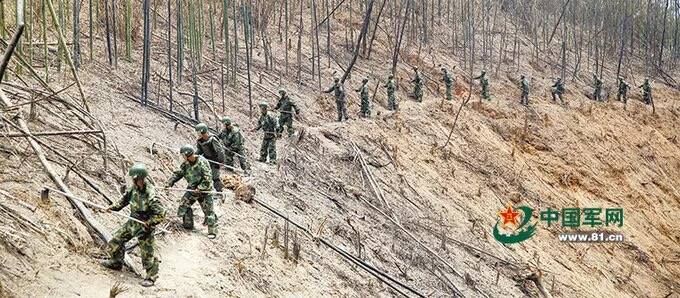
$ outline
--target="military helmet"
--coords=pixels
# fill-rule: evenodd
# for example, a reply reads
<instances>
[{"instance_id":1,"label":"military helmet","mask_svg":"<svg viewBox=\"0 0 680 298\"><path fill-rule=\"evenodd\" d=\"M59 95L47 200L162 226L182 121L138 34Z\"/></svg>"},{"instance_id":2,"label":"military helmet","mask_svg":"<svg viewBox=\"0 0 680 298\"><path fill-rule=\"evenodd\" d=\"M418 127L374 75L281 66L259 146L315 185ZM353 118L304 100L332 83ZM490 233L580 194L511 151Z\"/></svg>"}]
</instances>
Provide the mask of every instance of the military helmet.
<instances>
[{"instance_id":1,"label":"military helmet","mask_svg":"<svg viewBox=\"0 0 680 298\"><path fill-rule=\"evenodd\" d=\"M222 123L226 125L231 125L232 122L230 118L226 116L224 116L221 120Z\"/></svg>"},{"instance_id":2,"label":"military helmet","mask_svg":"<svg viewBox=\"0 0 680 298\"><path fill-rule=\"evenodd\" d=\"M525 75L521 75L521 79L524 79L525 77Z\"/></svg>"},{"instance_id":3,"label":"military helmet","mask_svg":"<svg viewBox=\"0 0 680 298\"><path fill-rule=\"evenodd\" d=\"M337 82L341 79L338 77L334 77L334 81Z\"/></svg>"},{"instance_id":4,"label":"military helmet","mask_svg":"<svg viewBox=\"0 0 680 298\"><path fill-rule=\"evenodd\" d=\"M394 75L393 74L389 74L388 77L390 79L394 78Z\"/></svg>"},{"instance_id":5,"label":"military helmet","mask_svg":"<svg viewBox=\"0 0 680 298\"><path fill-rule=\"evenodd\" d=\"M418 66L413 66L414 71L415 70L418 70Z\"/></svg>"},{"instance_id":6,"label":"military helmet","mask_svg":"<svg viewBox=\"0 0 680 298\"><path fill-rule=\"evenodd\" d=\"M262 108L268 108L268 103L265 101L263 101L259 103L259 106Z\"/></svg>"},{"instance_id":7,"label":"military helmet","mask_svg":"<svg viewBox=\"0 0 680 298\"><path fill-rule=\"evenodd\" d=\"M282 88L281 88L278 90L279 94L284 95L282 94L286 94L286 90Z\"/></svg>"},{"instance_id":8,"label":"military helmet","mask_svg":"<svg viewBox=\"0 0 680 298\"><path fill-rule=\"evenodd\" d=\"M148 176L148 172L144 163L136 163L128 170L128 175L132 177L133 179L138 178L143 178L147 176Z\"/></svg>"},{"instance_id":9,"label":"military helmet","mask_svg":"<svg viewBox=\"0 0 680 298\"><path fill-rule=\"evenodd\" d=\"M193 146L189 144L186 144L180 148L180 153L184 155L185 156L190 156L194 154L195 152L195 150Z\"/></svg>"},{"instance_id":10,"label":"military helmet","mask_svg":"<svg viewBox=\"0 0 680 298\"><path fill-rule=\"evenodd\" d=\"M208 126L204 123L200 123L195 126L195 128L196 132L203 133L207 133L208 131Z\"/></svg>"},{"instance_id":11,"label":"military helmet","mask_svg":"<svg viewBox=\"0 0 680 298\"><path fill-rule=\"evenodd\" d=\"M363 78L362 82L365 83L366 83L370 80L367 78Z\"/></svg>"},{"instance_id":12,"label":"military helmet","mask_svg":"<svg viewBox=\"0 0 680 298\"><path fill-rule=\"evenodd\" d=\"M447 68L445 67L441 67L441 71L446 72L447 72Z\"/></svg>"},{"instance_id":13,"label":"military helmet","mask_svg":"<svg viewBox=\"0 0 680 298\"><path fill-rule=\"evenodd\" d=\"M486 74L486 70L482 70L481 73L482 74Z\"/></svg>"}]
</instances>

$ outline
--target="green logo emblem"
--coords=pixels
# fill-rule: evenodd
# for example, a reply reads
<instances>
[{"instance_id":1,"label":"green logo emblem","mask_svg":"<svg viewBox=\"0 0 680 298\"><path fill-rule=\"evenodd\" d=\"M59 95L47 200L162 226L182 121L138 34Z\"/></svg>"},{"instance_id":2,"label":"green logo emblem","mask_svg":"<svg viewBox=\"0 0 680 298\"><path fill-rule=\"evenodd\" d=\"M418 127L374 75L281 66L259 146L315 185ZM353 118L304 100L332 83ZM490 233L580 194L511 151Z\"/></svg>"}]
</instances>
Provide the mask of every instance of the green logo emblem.
<instances>
[{"instance_id":1,"label":"green logo emblem","mask_svg":"<svg viewBox=\"0 0 680 298\"><path fill-rule=\"evenodd\" d=\"M518 243L527 240L535 234L537 223L529 224L532 217L533 209L526 206L520 206L514 210L510 204L509 204L506 209L498 213L499 219L493 229L494 238L501 243L508 244ZM517 221L519 216L522 221Z\"/></svg>"}]
</instances>

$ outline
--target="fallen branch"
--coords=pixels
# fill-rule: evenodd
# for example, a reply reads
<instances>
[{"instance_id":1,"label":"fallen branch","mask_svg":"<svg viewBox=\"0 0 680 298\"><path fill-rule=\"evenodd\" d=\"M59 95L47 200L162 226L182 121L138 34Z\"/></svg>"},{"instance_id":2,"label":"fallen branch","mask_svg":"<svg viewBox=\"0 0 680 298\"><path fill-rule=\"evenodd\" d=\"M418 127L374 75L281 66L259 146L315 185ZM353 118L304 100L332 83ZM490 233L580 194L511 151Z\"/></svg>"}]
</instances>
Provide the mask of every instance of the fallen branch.
<instances>
[{"instance_id":1,"label":"fallen branch","mask_svg":"<svg viewBox=\"0 0 680 298\"><path fill-rule=\"evenodd\" d=\"M79 131L49 131L43 132L31 133L32 136L63 136L78 135L99 134L103 134L103 131L99 130L81 130ZM2 136L7 137L14 138L19 137L28 137L29 135L22 133L8 133Z\"/></svg>"},{"instance_id":2,"label":"fallen branch","mask_svg":"<svg viewBox=\"0 0 680 298\"><path fill-rule=\"evenodd\" d=\"M20 113L17 115L16 120L20 128L28 135L27 140L38 158L45 171L54 183L65 193L71 194L70 190L61 179L54 171L50 162L46 158L42 148L35 139L31 136L29 128ZM104 241L109 242L112 238L111 234L106 230L104 226L94 219L91 212L80 202L69 198L68 200L74 208L75 207L87 225L91 228L95 235ZM11 102L2 89L0 89L0 101L7 107L12 105ZM126 265L132 269L135 274L142 276L139 270L133 266L130 257L126 255L124 261Z\"/></svg>"}]
</instances>

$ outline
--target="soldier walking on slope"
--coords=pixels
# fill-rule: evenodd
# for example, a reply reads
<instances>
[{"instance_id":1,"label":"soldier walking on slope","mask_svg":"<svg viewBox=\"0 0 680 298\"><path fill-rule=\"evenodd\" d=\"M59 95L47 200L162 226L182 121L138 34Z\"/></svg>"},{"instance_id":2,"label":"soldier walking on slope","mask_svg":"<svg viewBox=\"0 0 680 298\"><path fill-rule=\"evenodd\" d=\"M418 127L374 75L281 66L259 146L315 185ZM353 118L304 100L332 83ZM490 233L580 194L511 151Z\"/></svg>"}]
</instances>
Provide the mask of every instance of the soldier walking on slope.
<instances>
[{"instance_id":1,"label":"soldier walking on slope","mask_svg":"<svg viewBox=\"0 0 680 298\"><path fill-rule=\"evenodd\" d=\"M300 111L296 104L286 93L285 89L280 89L279 94L281 95L274 109L280 111L279 120L279 126L278 131L279 135L283 132L284 126L287 127L288 135L289 137L294 134L293 121L293 111L295 115L299 115Z\"/></svg>"},{"instance_id":2,"label":"soldier walking on slope","mask_svg":"<svg viewBox=\"0 0 680 298\"><path fill-rule=\"evenodd\" d=\"M212 171L212 177L213 185L217 192L222 192L223 186L220 177L220 173L221 163L224 163L224 154L223 147L220 143L219 139L211 133L208 132L208 126L203 123L199 123L195 128L196 132L200 134L196 144L196 154L204 157L211 162L210 167Z\"/></svg>"},{"instance_id":3,"label":"soldier walking on slope","mask_svg":"<svg viewBox=\"0 0 680 298\"><path fill-rule=\"evenodd\" d=\"M649 78L645 78L645 80L643 84L638 87L642 88L643 94L643 100L645 104L649 105L653 103L652 93L652 89Z\"/></svg>"},{"instance_id":4,"label":"soldier walking on slope","mask_svg":"<svg viewBox=\"0 0 680 298\"><path fill-rule=\"evenodd\" d=\"M414 83L414 89L413 93L414 97L417 102L422 102L423 90L422 91L423 86L423 82L419 72L418 67L413 67L414 73L415 71L415 76L411 83Z\"/></svg>"},{"instance_id":5,"label":"soldier walking on slope","mask_svg":"<svg viewBox=\"0 0 680 298\"><path fill-rule=\"evenodd\" d=\"M277 155L276 152L277 123L276 118L272 114L268 112L268 106L267 102L262 101L259 105L261 110L261 114L258 122L257 127L252 130L254 132L263 129L264 134L260 151L260 157L258 161L263 162L267 162L267 157L269 157L269 163L276 164Z\"/></svg>"},{"instance_id":6,"label":"soldier walking on slope","mask_svg":"<svg viewBox=\"0 0 680 298\"><path fill-rule=\"evenodd\" d=\"M204 220L203 224L208 226L208 239L215 239L217 232L217 217L214 212L212 191L214 193L212 175L209 163L203 156L197 155L193 147L187 144L180 148L180 152L185 160L173 174L166 184L166 187L170 188L183 177L187 183L187 189L182 198L177 213L177 215L183 219L183 227L188 230L193 230L194 226L192 205L198 201L204 214Z\"/></svg>"},{"instance_id":7,"label":"soldier walking on slope","mask_svg":"<svg viewBox=\"0 0 680 298\"><path fill-rule=\"evenodd\" d=\"M552 91L551 89L552 99L554 101L556 101L556 97L559 97L561 103L564 103L562 96L562 95L564 91L564 84L562 80L562 78L557 78L556 82L552 85Z\"/></svg>"},{"instance_id":8,"label":"soldier walking on slope","mask_svg":"<svg viewBox=\"0 0 680 298\"><path fill-rule=\"evenodd\" d=\"M592 99L596 101L601 101L601 91L603 83L599 77L595 74L593 74L594 88Z\"/></svg>"},{"instance_id":9,"label":"soldier walking on slope","mask_svg":"<svg viewBox=\"0 0 680 298\"><path fill-rule=\"evenodd\" d=\"M455 86L455 78L449 75L448 70L444 67L442 67L441 70L443 73L443 77L442 79L446 87L446 100L450 101L453 100L453 96L452 92ZM455 70L455 65L453 69Z\"/></svg>"},{"instance_id":10,"label":"soldier walking on slope","mask_svg":"<svg viewBox=\"0 0 680 298\"><path fill-rule=\"evenodd\" d=\"M482 70L481 74L473 79L474 80L480 80L481 88L481 97L486 100L489 101L491 100L489 94L489 82L486 76L486 71Z\"/></svg>"},{"instance_id":11,"label":"soldier walking on slope","mask_svg":"<svg viewBox=\"0 0 680 298\"><path fill-rule=\"evenodd\" d=\"M627 102L627 91L628 91L630 87L628 83L621 77L618 77L618 88L617 101L622 101L625 105Z\"/></svg>"},{"instance_id":12,"label":"soldier walking on slope","mask_svg":"<svg viewBox=\"0 0 680 298\"><path fill-rule=\"evenodd\" d=\"M360 93L361 101L361 103L360 116L366 118L370 117L371 112L370 111L370 103L369 92L367 84L369 80L367 79L369 78L364 78L362 81L362 86L358 89L354 90Z\"/></svg>"},{"instance_id":13,"label":"soldier walking on slope","mask_svg":"<svg viewBox=\"0 0 680 298\"><path fill-rule=\"evenodd\" d=\"M388 77L388 79L387 83L382 87L385 87L387 92L388 100L388 109L393 111L398 109L398 104L397 99L395 93L396 89L396 85L394 81L394 77L392 73Z\"/></svg>"},{"instance_id":14,"label":"soldier walking on slope","mask_svg":"<svg viewBox=\"0 0 680 298\"><path fill-rule=\"evenodd\" d=\"M153 286L158 276L159 266L159 261L154 254L155 243L154 236L155 226L162 222L165 218L166 213L162 205L155 195L155 189L148 178L148 172L144 164L139 163L132 166L127 173L132 177L133 185L129 187L119 202L109 206L104 210L105 212L118 211L129 205L130 209L130 216L144 222L143 224L129 219L124 225L115 232L112 238L107 244L106 249L110 258L102 262L102 266L115 270L122 270L125 251L125 244L134 237L138 238L143 267L146 271L146 278L141 282L141 286L148 287Z\"/></svg>"},{"instance_id":15,"label":"soldier walking on slope","mask_svg":"<svg viewBox=\"0 0 680 298\"><path fill-rule=\"evenodd\" d=\"M520 84L520 88L522 92L520 102L520 104L527 106L528 106L529 86L529 84L524 75L521 76Z\"/></svg>"},{"instance_id":16,"label":"soldier walking on slope","mask_svg":"<svg viewBox=\"0 0 680 298\"><path fill-rule=\"evenodd\" d=\"M226 117L222 117L222 123L224 124L224 128L218 136L221 141L224 148L225 160L225 164L234 168L234 157L238 159L240 166L246 176L250 176L250 166L245 156L245 149L243 146L244 138L239 129L238 126L233 124L230 118ZM229 171L233 171L233 169L226 169Z\"/></svg>"},{"instance_id":17,"label":"soldier walking on slope","mask_svg":"<svg viewBox=\"0 0 680 298\"><path fill-rule=\"evenodd\" d=\"M340 122L344 120L348 120L347 112L346 107L346 96L344 87L339 78L335 76L333 86L322 92L327 93L334 92L336 102L336 106L338 115L337 121Z\"/></svg>"}]
</instances>

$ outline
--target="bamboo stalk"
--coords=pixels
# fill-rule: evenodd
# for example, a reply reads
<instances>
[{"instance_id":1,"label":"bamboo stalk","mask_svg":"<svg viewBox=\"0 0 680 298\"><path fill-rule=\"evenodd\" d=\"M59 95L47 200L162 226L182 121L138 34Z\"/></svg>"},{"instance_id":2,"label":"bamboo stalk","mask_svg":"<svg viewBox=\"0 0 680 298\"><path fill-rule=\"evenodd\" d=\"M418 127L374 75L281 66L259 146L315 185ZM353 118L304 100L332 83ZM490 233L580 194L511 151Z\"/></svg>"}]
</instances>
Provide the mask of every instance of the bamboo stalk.
<instances>
[{"instance_id":1,"label":"bamboo stalk","mask_svg":"<svg viewBox=\"0 0 680 298\"><path fill-rule=\"evenodd\" d=\"M75 80L85 109L89 112L89 108L87 104L86 100L78 74L71 59L70 54L66 45L64 37L61 30L60 31L61 26L57 19L57 17L51 0L46 0L54 23L55 28L58 33L58 37L60 46L66 53L66 60L70 67Z\"/></svg>"}]
</instances>

